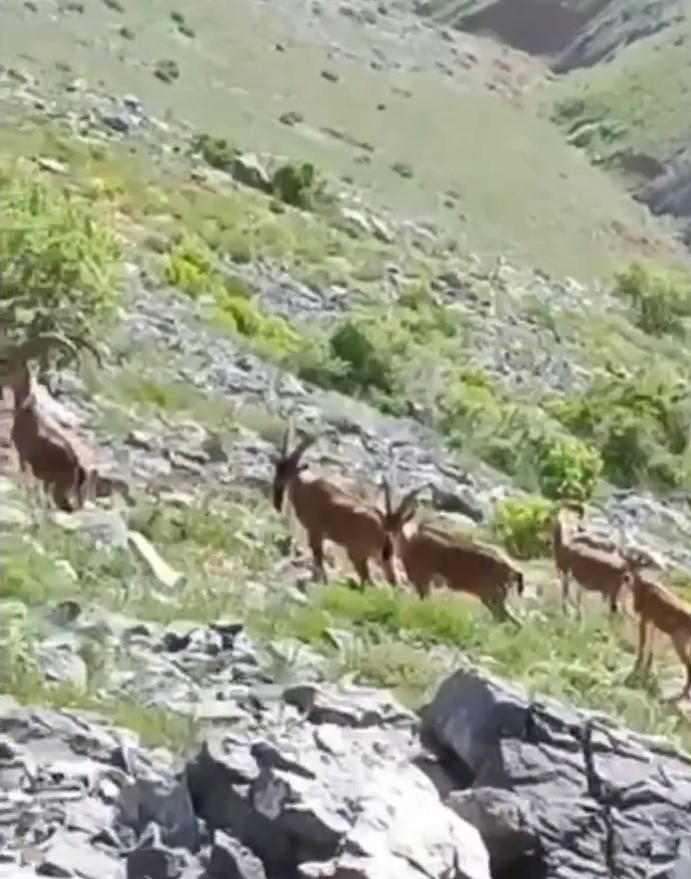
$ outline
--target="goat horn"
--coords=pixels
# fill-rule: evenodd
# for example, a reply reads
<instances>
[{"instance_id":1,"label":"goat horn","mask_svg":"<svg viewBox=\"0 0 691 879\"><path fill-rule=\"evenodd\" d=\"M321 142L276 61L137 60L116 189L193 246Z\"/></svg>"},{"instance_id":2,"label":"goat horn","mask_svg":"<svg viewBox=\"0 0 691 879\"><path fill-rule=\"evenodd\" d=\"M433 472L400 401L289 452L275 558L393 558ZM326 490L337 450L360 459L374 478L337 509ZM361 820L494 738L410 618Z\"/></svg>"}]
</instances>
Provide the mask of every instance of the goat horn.
<instances>
[{"instance_id":1,"label":"goat horn","mask_svg":"<svg viewBox=\"0 0 691 879\"><path fill-rule=\"evenodd\" d=\"M427 487L427 485L423 485L412 489L403 496L399 505L399 510L404 510L408 506L412 505L412 502L416 499L417 495Z\"/></svg>"},{"instance_id":2,"label":"goat horn","mask_svg":"<svg viewBox=\"0 0 691 879\"><path fill-rule=\"evenodd\" d=\"M392 507L391 490L388 479L385 476L382 480L382 487L384 495L385 507L386 514L389 515L392 513Z\"/></svg>"},{"instance_id":3,"label":"goat horn","mask_svg":"<svg viewBox=\"0 0 691 879\"><path fill-rule=\"evenodd\" d=\"M324 434L323 430L322 432L309 434L301 439L291 454L291 458L297 463L308 448L312 446Z\"/></svg>"},{"instance_id":4,"label":"goat horn","mask_svg":"<svg viewBox=\"0 0 691 879\"><path fill-rule=\"evenodd\" d=\"M0 355L0 362L25 362L39 356L52 347L59 347L76 357L78 353L76 346L67 338L59 334L47 333L31 338L17 345L13 345Z\"/></svg>"}]
</instances>

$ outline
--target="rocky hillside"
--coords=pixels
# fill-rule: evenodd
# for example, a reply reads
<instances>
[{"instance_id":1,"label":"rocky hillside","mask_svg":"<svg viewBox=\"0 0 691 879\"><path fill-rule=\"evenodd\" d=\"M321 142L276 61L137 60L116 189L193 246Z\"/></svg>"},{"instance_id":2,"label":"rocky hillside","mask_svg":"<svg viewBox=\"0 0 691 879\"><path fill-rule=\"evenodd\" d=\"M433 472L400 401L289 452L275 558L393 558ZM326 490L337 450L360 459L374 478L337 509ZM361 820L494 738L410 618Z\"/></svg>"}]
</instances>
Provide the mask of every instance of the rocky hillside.
<instances>
[{"instance_id":1,"label":"rocky hillside","mask_svg":"<svg viewBox=\"0 0 691 879\"><path fill-rule=\"evenodd\" d=\"M98 503L72 515L44 509L18 480L7 398L0 412L0 789L0 871L12 876L143 877L569 879L576 874L629 879L682 879L691 863L688 705L664 702L683 680L674 654L661 642L652 678L631 678L637 626L628 614L610 622L599 600L586 596L583 619L562 613L548 538L553 506L566 489L587 499L588 526L617 539L623 532L663 560L666 582L691 595L691 388L688 354L691 295L686 252L674 229L654 218L535 111L536 98L557 89L555 60L619 6L564 4L583 20L558 47L529 46L467 18L495 8L478 4L435 9L393 4L199 2L189 8L115 0L11 3L4 4L0 90L2 320L11 338L57 326L86 351L53 371L41 403L93 449L98 461ZM424 484L423 514L463 533L503 544L526 570L520 632L494 622L474 601L440 591L422 604L407 586L352 590L344 558L331 552L329 585L311 583L309 555L296 523L268 503L272 453L289 416L300 429L329 428L308 460L372 493L384 473L402 490Z\"/></svg>"}]
</instances>

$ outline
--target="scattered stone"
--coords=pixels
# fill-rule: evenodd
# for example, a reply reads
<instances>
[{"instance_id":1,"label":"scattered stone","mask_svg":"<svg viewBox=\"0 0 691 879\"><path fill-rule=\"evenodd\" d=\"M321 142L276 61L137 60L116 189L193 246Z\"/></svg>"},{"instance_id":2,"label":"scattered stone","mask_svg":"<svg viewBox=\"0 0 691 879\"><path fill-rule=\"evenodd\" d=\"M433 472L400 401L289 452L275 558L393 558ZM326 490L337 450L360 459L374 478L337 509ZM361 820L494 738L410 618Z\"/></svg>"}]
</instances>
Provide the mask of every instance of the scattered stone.
<instances>
[{"instance_id":1,"label":"scattered stone","mask_svg":"<svg viewBox=\"0 0 691 879\"><path fill-rule=\"evenodd\" d=\"M256 156L249 154L237 154L232 157L230 168L230 173L235 180L244 185L269 194L272 190L271 179L265 167Z\"/></svg>"}]
</instances>

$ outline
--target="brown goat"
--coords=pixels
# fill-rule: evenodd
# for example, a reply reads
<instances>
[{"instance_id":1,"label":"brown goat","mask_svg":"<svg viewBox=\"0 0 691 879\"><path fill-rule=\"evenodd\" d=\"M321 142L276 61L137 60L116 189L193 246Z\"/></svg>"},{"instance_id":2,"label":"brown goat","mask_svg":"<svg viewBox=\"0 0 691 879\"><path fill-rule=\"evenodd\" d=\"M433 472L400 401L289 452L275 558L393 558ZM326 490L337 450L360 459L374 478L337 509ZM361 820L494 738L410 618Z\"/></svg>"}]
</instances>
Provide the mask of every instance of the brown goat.
<instances>
[{"instance_id":1,"label":"brown goat","mask_svg":"<svg viewBox=\"0 0 691 879\"><path fill-rule=\"evenodd\" d=\"M76 507L83 506L94 472L92 463L86 449L76 439L69 436L54 419L41 410L35 395L33 380L27 361L42 354L51 346L60 346L74 353L73 345L58 335L44 335L30 340L3 353L0 369L3 384L9 385L13 393L14 410L10 438L17 451L21 470L25 475L30 471L52 496L57 506L63 511L71 512L75 509L70 500L72 493L76 499Z\"/></svg>"},{"instance_id":2,"label":"brown goat","mask_svg":"<svg viewBox=\"0 0 691 879\"><path fill-rule=\"evenodd\" d=\"M561 579L561 592L562 608L566 609L569 598L570 576L577 582L576 610L580 615L583 590L598 592L607 600L612 614L617 612L617 603L625 578L625 561L613 544L609 546L602 540L591 535L582 528L584 509L580 503L569 502L560 509L555 520L552 536L554 560Z\"/></svg>"},{"instance_id":3,"label":"brown goat","mask_svg":"<svg viewBox=\"0 0 691 879\"><path fill-rule=\"evenodd\" d=\"M508 591L514 585L519 596L524 592L524 575L500 548L463 541L435 527L412 521L416 513L415 498L421 488L408 492L394 510L392 503L390 485L384 480L385 511L384 526L391 537L395 553L400 557L407 576L421 599L427 597L433 584L440 583L455 591L468 593L478 598L497 620L510 622L520 628L520 623L507 606Z\"/></svg>"},{"instance_id":4,"label":"brown goat","mask_svg":"<svg viewBox=\"0 0 691 879\"><path fill-rule=\"evenodd\" d=\"M359 576L361 589L370 581L369 560L374 559L380 563L390 584L395 585L397 581L392 562L393 551L391 542L384 530L380 511L360 498L355 497L339 486L323 477L305 472L309 466L300 462L306 450L314 444L321 435L309 435L300 440L293 450L289 452L290 428L286 428L279 453L274 459L273 504L279 513L283 506L286 490L299 521L306 530L313 559L315 575L326 582L327 578L324 563L323 541L327 539L342 547Z\"/></svg>"},{"instance_id":5,"label":"brown goat","mask_svg":"<svg viewBox=\"0 0 691 879\"><path fill-rule=\"evenodd\" d=\"M639 616L638 646L632 676L641 670L648 675L652 669L654 640L655 629L669 637L673 647L685 670L686 676L683 688L678 696L673 697L668 701L678 701L691 695L691 604L681 599L656 579L652 570L648 568L649 558L625 552L627 567L627 575L626 586L632 590L634 610Z\"/></svg>"}]
</instances>

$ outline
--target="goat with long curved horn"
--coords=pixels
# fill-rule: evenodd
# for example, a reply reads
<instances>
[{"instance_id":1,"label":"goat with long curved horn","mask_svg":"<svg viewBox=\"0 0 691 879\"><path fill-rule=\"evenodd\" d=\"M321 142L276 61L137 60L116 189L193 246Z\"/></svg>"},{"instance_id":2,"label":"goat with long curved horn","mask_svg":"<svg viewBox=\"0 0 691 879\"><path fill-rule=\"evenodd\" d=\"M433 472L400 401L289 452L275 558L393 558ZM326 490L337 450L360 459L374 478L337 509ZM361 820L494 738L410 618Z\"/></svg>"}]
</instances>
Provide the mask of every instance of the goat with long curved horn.
<instances>
[{"instance_id":1,"label":"goat with long curved horn","mask_svg":"<svg viewBox=\"0 0 691 879\"><path fill-rule=\"evenodd\" d=\"M427 597L434 583L442 583L452 590L475 595L489 610L496 619L520 625L519 621L510 611L506 603L510 587L514 585L519 596L524 590L523 574L510 557L499 548L484 544L464 542L436 527L413 521L416 514L415 499L428 485L416 487L407 492L395 508L392 504L389 483L384 481L385 502L384 527L392 542L394 552L401 560L407 576L421 598Z\"/></svg>"},{"instance_id":2,"label":"goat with long curved horn","mask_svg":"<svg viewBox=\"0 0 691 879\"><path fill-rule=\"evenodd\" d=\"M287 493L298 519L306 531L313 560L315 576L325 582L327 578L324 563L323 542L329 540L343 548L359 577L361 589L370 581L369 561L374 558L382 567L389 582L395 586L396 578L392 563L391 543L384 531L381 512L321 475L307 472L310 466L302 462L303 454L327 432L309 434L303 437L291 452L286 430L278 453L274 458L273 505L280 513Z\"/></svg>"},{"instance_id":3,"label":"goat with long curved horn","mask_svg":"<svg viewBox=\"0 0 691 879\"><path fill-rule=\"evenodd\" d=\"M41 409L36 398L34 380L27 364L28 360L39 357L51 347L60 347L72 354L76 354L76 347L60 334L44 334L10 346L0 353L0 379L12 389L14 400L14 415L10 438L17 451L21 470L25 475L29 471L50 491L57 505L65 511L73 511L70 494L76 495L77 506L82 506L95 473L91 454L76 438L68 435L57 422Z\"/></svg>"}]
</instances>

